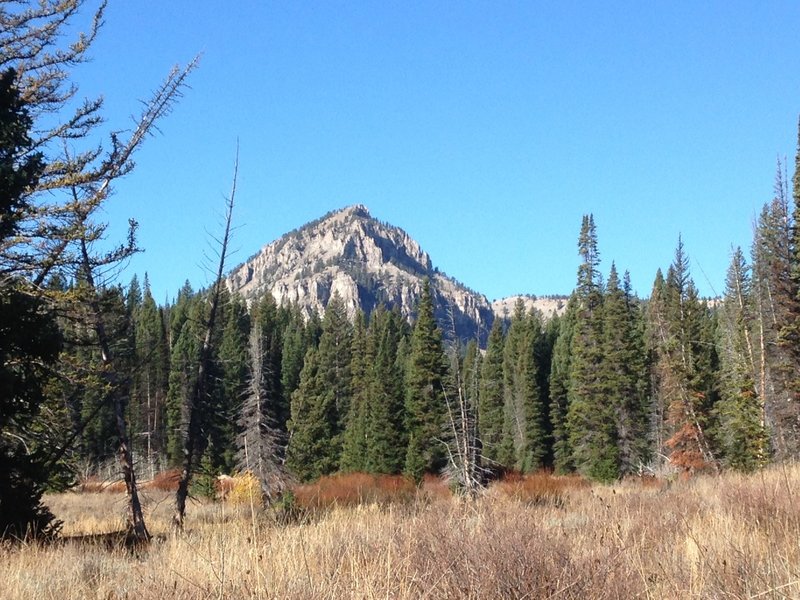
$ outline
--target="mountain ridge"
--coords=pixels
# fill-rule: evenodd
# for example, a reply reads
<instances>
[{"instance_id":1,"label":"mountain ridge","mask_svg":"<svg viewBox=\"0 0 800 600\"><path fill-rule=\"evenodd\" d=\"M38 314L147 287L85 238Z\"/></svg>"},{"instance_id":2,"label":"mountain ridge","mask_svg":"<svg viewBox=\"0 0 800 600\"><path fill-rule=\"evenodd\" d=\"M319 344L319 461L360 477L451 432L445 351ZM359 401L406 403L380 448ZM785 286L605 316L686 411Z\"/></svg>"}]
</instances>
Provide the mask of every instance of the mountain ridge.
<instances>
[{"instance_id":1,"label":"mountain ridge","mask_svg":"<svg viewBox=\"0 0 800 600\"><path fill-rule=\"evenodd\" d=\"M508 316L497 312L487 298L436 268L427 252L402 228L375 219L364 204L355 204L331 212L291 231L266 245L244 262L230 271L226 280L229 290L240 293L247 301L255 301L269 292L278 304L295 303L307 317L314 311L322 314L330 298L337 292L340 296L352 318L359 309L369 314L380 304L398 308L404 317L413 320L424 279L430 279L437 321L448 338L477 339L483 346L496 316ZM529 296L525 308L533 306ZM494 302L502 309L504 300Z\"/></svg>"}]
</instances>

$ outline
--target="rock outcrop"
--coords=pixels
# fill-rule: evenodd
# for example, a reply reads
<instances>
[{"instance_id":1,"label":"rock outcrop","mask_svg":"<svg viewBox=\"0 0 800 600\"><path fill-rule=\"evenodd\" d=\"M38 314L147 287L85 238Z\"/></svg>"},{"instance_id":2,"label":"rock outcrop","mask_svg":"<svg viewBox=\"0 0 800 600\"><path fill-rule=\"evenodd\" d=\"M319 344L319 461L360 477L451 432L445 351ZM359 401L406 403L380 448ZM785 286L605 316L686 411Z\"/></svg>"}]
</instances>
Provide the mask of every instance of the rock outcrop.
<instances>
[{"instance_id":1,"label":"rock outcrop","mask_svg":"<svg viewBox=\"0 0 800 600\"><path fill-rule=\"evenodd\" d=\"M486 297L471 290L433 267L430 257L403 229L375 220L363 205L355 205L331 213L283 236L268 245L229 274L227 281L229 289L240 294L249 301L254 301L270 293L278 304L296 303L307 316L314 310L322 314L330 298L338 292L352 317L360 309L369 314L379 304L397 308L406 318L413 319L425 277L430 279L436 307L436 317L447 338L453 333L462 340L478 339L483 346L494 318L494 312Z\"/></svg>"}]
</instances>

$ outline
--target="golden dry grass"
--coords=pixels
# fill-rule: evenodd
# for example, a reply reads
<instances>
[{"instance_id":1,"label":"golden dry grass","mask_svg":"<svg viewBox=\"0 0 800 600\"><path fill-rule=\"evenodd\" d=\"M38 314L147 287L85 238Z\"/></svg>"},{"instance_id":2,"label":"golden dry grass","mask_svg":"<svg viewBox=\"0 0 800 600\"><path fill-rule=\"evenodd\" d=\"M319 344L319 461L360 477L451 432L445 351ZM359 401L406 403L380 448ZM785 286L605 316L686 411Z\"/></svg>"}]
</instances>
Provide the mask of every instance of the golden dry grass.
<instances>
[{"instance_id":1,"label":"golden dry grass","mask_svg":"<svg viewBox=\"0 0 800 600\"><path fill-rule=\"evenodd\" d=\"M573 479L548 481L543 474L514 483L495 484L479 501L468 502L429 491L397 503L383 497L359 504L328 502L325 508L307 507L306 518L288 524L250 510L248 504L196 503L189 506L187 532L173 537L168 530L171 502L168 492L145 491L150 529L163 537L138 555L91 544L66 543L49 547L31 545L0 550L0 599L9 600L36 598L160 599L173 598L398 598L800 598L800 467L775 468L749 477L732 474L657 485L652 482L626 481L613 486L591 486ZM110 531L120 526L124 497L106 493L58 495L46 499L65 523L65 535ZM317 498L325 484L347 492L344 481L321 483ZM365 489L384 486L361 478L362 500Z\"/></svg>"}]
</instances>

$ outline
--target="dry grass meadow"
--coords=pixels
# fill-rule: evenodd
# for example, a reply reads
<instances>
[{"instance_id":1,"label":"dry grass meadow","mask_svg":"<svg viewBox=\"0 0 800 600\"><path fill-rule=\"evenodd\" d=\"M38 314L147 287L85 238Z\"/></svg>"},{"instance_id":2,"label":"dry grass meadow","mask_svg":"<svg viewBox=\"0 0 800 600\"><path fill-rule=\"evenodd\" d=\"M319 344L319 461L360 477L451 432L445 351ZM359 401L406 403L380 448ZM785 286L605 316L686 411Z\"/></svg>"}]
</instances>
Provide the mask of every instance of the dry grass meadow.
<instances>
[{"instance_id":1,"label":"dry grass meadow","mask_svg":"<svg viewBox=\"0 0 800 600\"><path fill-rule=\"evenodd\" d=\"M495 484L476 502L453 498L443 484L431 478L418 490L402 479L357 475L336 477L296 489L296 511L265 514L249 503L246 485L223 502L194 503L189 507L187 532L179 536L169 533L172 494L152 486L144 492L153 545L137 552L112 547L91 536L119 529L125 495L110 490L49 496L46 501L64 522L63 541L53 546L24 545L0 548L0 599L67 599L268 598L280 599L561 598L800 598L800 467L777 467L752 476L726 475L671 482L630 480L611 486L590 485L578 479L539 475Z\"/></svg>"}]
</instances>

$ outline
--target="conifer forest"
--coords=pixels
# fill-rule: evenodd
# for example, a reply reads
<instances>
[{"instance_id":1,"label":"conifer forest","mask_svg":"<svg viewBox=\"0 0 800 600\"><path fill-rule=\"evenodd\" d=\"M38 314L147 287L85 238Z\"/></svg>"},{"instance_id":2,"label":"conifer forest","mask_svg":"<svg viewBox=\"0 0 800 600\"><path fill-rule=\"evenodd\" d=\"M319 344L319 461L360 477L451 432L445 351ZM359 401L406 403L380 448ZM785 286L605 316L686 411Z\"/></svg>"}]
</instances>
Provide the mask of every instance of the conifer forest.
<instances>
[{"instance_id":1,"label":"conifer forest","mask_svg":"<svg viewBox=\"0 0 800 600\"><path fill-rule=\"evenodd\" d=\"M290 487L340 473L400 476L416 485L430 474L443 475L455 493L474 498L493 480L545 472L606 484L643 476L661 478L728 473L751 473L800 459L800 142L794 164L778 163L773 192L756 219L751 247L733 249L722 296L701 299L690 271L690 251L678 235L673 260L653 275L649 295L637 296L624 265L603 262L602 226L590 213L575 225L575 285L560 314L546 317L520 300L511 314L497 316L482 339L458 339L452 322L436 316L437 290L424 275L414 317L408 320L392 304L353 313L334 292L322 314L308 314L292 303L278 304L271 294L245 300L226 286L226 245L235 216L235 184L226 206L228 222L220 242L219 272L210 287L195 290L187 281L169 302L155 299L146 273L120 273L126 259L138 250L134 220L126 237L110 249L98 244L107 230L102 208L120 177L136 177L133 157L179 100L197 62L173 70L145 103L133 129L98 146L92 142L103 115L103 100L87 101L68 114L64 108L72 94L69 68L82 60L102 21L102 7L85 37L66 47L59 40L61 21L82 9L83 2L43 2L19 12L0 1L0 437L0 537L56 537L59 525L44 495L69 489L85 475L116 473L126 483L126 525L132 537L149 540L136 483L173 468L180 472L175 525L182 528L186 497L213 497L218 476L247 473L256 478L265 503L278 502Z\"/></svg>"}]
</instances>

